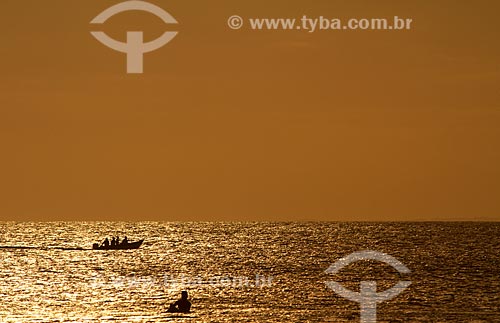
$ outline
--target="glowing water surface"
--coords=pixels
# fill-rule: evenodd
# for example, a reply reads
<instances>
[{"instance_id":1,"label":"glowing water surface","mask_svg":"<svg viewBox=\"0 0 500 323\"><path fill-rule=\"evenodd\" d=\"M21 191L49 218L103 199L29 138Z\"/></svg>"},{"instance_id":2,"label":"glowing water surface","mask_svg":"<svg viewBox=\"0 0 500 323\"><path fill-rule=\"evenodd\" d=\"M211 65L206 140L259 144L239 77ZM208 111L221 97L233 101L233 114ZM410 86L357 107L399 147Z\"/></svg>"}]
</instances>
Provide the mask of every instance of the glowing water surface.
<instances>
[{"instance_id":1,"label":"glowing water surface","mask_svg":"<svg viewBox=\"0 0 500 323\"><path fill-rule=\"evenodd\" d=\"M411 287L393 300L379 305L378 322L500 322L500 224L486 223L168 223L144 222L134 223L90 222L26 223L2 222L0 226L0 246L35 247L31 249L0 248L0 322L326 322L359 322L359 305L334 294L324 283L329 280L337 280L354 291L362 280L377 280L379 290L386 289L402 279L412 280ZM388 253L403 262L413 273L404 277L387 265L365 260L349 266L334 277L323 272L337 259L359 250L374 250ZM111 235L128 236L129 240L147 239L139 250L112 251L64 250L59 248L91 247L94 242ZM189 290L194 312L180 315L165 313L169 303L177 299L182 289Z\"/></svg>"}]
</instances>

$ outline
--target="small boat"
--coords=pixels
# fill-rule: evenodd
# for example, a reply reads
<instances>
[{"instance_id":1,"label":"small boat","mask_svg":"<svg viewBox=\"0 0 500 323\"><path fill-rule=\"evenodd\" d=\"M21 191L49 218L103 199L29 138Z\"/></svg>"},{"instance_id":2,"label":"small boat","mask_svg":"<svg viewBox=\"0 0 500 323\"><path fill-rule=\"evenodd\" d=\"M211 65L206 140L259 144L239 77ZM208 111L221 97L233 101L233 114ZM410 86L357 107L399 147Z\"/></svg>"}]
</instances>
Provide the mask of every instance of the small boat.
<instances>
[{"instance_id":1,"label":"small boat","mask_svg":"<svg viewBox=\"0 0 500 323\"><path fill-rule=\"evenodd\" d=\"M104 246L103 245L99 246L99 244L95 243L93 245L93 249L96 250L120 250L137 249L141 246L144 240L143 238L142 240L134 242L130 242L125 244L114 245Z\"/></svg>"}]
</instances>

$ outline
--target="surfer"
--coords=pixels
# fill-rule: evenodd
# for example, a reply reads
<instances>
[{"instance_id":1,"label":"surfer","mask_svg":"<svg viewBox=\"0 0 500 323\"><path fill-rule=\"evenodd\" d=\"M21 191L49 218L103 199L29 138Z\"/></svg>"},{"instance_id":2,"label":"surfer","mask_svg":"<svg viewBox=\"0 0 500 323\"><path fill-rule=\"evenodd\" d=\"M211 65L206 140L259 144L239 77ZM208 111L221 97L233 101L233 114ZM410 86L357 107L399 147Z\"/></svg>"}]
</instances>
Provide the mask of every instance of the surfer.
<instances>
[{"instance_id":1,"label":"surfer","mask_svg":"<svg viewBox=\"0 0 500 323\"><path fill-rule=\"evenodd\" d=\"M182 291L181 294L181 299L177 300L176 302L171 304L168 310L168 312L173 313L190 313L191 303L188 299L188 292L186 291Z\"/></svg>"}]
</instances>

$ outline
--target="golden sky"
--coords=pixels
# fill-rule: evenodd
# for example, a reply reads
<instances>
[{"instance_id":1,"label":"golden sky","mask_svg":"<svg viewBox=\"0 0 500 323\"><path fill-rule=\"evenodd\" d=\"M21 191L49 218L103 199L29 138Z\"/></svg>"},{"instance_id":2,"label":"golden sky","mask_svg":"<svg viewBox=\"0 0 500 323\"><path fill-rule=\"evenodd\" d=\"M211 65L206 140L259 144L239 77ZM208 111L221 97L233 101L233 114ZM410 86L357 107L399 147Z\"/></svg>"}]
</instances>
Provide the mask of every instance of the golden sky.
<instances>
[{"instance_id":1,"label":"golden sky","mask_svg":"<svg viewBox=\"0 0 500 323\"><path fill-rule=\"evenodd\" d=\"M449 220L500 220L500 85L499 1L463 1L279 0L227 1L151 0L177 18L179 25L168 25L145 11L120 13L101 26L89 25L95 16L120 0L3 0L0 18L0 220ZM331 18L391 18L396 15L413 19L412 31L278 31L230 30L226 18L236 14L246 18L293 18L325 16ZM143 30L148 41L157 38L166 30L178 30L178 36L163 48L144 56L144 75L126 74L126 56L99 43L88 32L96 30L106 31L111 37L125 41L126 31Z\"/></svg>"}]
</instances>

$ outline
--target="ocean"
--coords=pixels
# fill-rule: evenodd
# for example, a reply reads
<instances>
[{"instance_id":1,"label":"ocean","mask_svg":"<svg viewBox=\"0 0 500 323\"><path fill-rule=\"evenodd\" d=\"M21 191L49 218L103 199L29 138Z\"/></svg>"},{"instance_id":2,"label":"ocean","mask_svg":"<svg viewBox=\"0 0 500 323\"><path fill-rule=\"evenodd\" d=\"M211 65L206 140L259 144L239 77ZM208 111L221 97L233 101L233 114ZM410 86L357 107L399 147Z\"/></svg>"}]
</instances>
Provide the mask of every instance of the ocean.
<instances>
[{"instance_id":1,"label":"ocean","mask_svg":"<svg viewBox=\"0 0 500 323\"><path fill-rule=\"evenodd\" d=\"M50 223L0 222L0 322L360 322L360 304L339 295L326 284L332 280L359 294L361 281L377 281L377 293L387 289L401 281L410 281L411 285L390 300L381 301L376 308L377 322L500 322L500 223L339 223L331 222L249 223L215 222L206 223L162 222L56 222ZM395 257L411 271L403 274L391 265L377 260L359 260L346 265L336 273L326 273L327 268L349 254L372 251ZM139 250L91 250L93 243L100 242L106 237L127 235L129 241L145 240ZM187 314L167 313L168 305L178 299L182 290L188 291L193 310Z\"/></svg>"}]
</instances>

